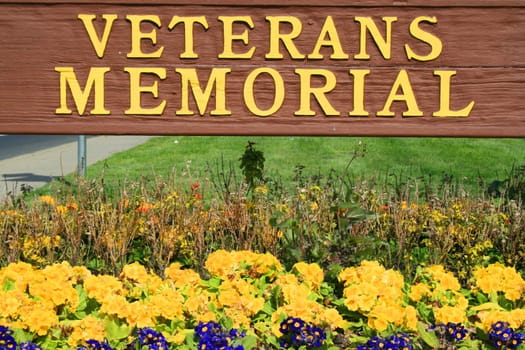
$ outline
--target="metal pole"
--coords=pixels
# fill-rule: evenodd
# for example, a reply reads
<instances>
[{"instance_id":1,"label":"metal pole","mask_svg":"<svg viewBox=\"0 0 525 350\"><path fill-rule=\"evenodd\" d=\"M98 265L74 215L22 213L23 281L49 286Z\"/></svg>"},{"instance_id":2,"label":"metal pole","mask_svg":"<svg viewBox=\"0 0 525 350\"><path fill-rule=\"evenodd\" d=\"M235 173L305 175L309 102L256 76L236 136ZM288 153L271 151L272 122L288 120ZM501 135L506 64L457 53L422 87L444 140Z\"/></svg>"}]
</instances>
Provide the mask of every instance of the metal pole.
<instances>
[{"instance_id":1,"label":"metal pole","mask_svg":"<svg viewBox=\"0 0 525 350\"><path fill-rule=\"evenodd\" d=\"M86 155L87 148L86 141L86 136L84 135L80 135L78 136L77 159L77 168L78 176L82 177L86 177L87 156Z\"/></svg>"}]
</instances>

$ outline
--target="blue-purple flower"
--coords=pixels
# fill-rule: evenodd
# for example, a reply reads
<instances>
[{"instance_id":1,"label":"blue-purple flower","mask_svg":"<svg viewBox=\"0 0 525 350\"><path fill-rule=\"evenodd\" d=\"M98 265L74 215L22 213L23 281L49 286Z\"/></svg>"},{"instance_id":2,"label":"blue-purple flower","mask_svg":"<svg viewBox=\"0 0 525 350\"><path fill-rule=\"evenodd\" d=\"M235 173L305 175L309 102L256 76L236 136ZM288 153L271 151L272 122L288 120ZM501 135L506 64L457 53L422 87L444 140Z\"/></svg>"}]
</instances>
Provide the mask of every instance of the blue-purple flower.
<instances>
[{"instance_id":1,"label":"blue-purple flower","mask_svg":"<svg viewBox=\"0 0 525 350\"><path fill-rule=\"evenodd\" d=\"M308 324L300 318L289 317L280 323L280 330L283 335L280 339L280 344L281 348L288 348L306 346L306 348L314 348L321 347L326 339L326 334L321 328Z\"/></svg>"},{"instance_id":2,"label":"blue-purple flower","mask_svg":"<svg viewBox=\"0 0 525 350\"><path fill-rule=\"evenodd\" d=\"M100 342L96 340L90 339L85 342L87 346L83 346L76 349L78 350L113 350L112 348L106 341Z\"/></svg>"},{"instance_id":3,"label":"blue-purple flower","mask_svg":"<svg viewBox=\"0 0 525 350\"><path fill-rule=\"evenodd\" d=\"M434 330L439 337L445 341L453 343L462 341L466 338L469 332L461 323L454 323L450 322L446 324L441 324L435 325L430 327L430 329Z\"/></svg>"},{"instance_id":4,"label":"blue-purple flower","mask_svg":"<svg viewBox=\"0 0 525 350\"><path fill-rule=\"evenodd\" d=\"M28 341L27 342L23 342L19 344L19 350L43 350L43 348L32 342Z\"/></svg>"},{"instance_id":5,"label":"blue-purple flower","mask_svg":"<svg viewBox=\"0 0 525 350\"><path fill-rule=\"evenodd\" d=\"M7 327L3 326L0 326L0 350L15 349L16 349L17 344L13 336L12 337L13 331Z\"/></svg>"},{"instance_id":6,"label":"blue-purple flower","mask_svg":"<svg viewBox=\"0 0 525 350\"><path fill-rule=\"evenodd\" d=\"M244 334L235 329L224 331L222 327L218 323L209 321L211 322L200 322L195 328L195 336L198 341L198 350L213 350L217 349L226 350L245 350L242 345L235 344L236 339L244 337Z\"/></svg>"},{"instance_id":7,"label":"blue-purple flower","mask_svg":"<svg viewBox=\"0 0 525 350\"><path fill-rule=\"evenodd\" d=\"M500 348L507 348L513 349L517 347L522 344L525 344L525 333L519 332L510 327L508 323L499 321L493 324L489 332L489 339L495 347Z\"/></svg>"},{"instance_id":8,"label":"blue-purple flower","mask_svg":"<svg viewBox=\"0 0 525 350\"><path fill-rule=\"evenodd\" d=\"M413 346L411 341L408 335L403 333L398 333L387 338L383 338L375 336L368 340L366 344L357 346L357 350L412 350Z\"/></svg>"},{"instance_id":9,"label":"blue-purple flower","mask_svg":"<svg viewBox=\"0 0 525 350\"><path fill-rule=\"evenodd\" d=\"M147 346L151 350L169 350L169 345L165 338L161 333L154 330L150 328L142 328L137 330L137 334L139 338L139 344L142 346Z\"/></svg>"}]
</instances>

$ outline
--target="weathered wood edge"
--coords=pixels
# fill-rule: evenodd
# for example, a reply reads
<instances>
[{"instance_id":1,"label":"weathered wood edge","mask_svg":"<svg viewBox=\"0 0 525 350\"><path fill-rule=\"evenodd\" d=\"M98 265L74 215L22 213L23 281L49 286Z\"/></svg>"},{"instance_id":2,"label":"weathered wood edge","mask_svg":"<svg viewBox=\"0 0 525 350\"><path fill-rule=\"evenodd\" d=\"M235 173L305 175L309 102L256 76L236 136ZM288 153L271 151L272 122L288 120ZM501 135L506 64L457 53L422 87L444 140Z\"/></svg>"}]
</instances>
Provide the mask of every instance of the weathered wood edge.
<instances>
[{"instance_id":1,"label":"weathered wood edge","mask_svg":"<svg viewBox=\"0 0 525 350\"><path fill-rule=\"evenodd\" d=\"M68 4L74 5L85 4L94 5L99 4L141 6L170 5L193 5L245 7L256 6L271 6L288 7L292 6L315 7L346 6L344 7L408 7L412 6L425 7L525 7L525 0L418 0L328 0L320 1L288 0L284 1L280 0L246 0L242 1L238 0L149 0L146 2L142 0L74 0L0 0L0 4L43 4L47 5Z\"/></svg>"},{"instance_id":2,"label":"weathered wood edge","mask_svg":"<svg viewBox=\"0 0 525 350\"><path fill-rule=\"evenodd\" d=\"M335 122L329 122L322 124L305 123L294 125L289 122L277 123L272 128L268 128L264 121L256 121L249 123L241 123L244 127L238 128L239 122L227 122L218 124L214 121L198 119L174 121L160 120L143 123L147 118L143 117L134 117L137 122L129 125L124 132L121 126L124 118L119 117L111 120L84 120L80 117L69 119L65 117L59 117L54 122L41 124L38 130L27 130L27 121L3 121L1 127L2 133L11 134L43 134L130 135L181 135L204 136L212 135L219 136L287 136L360 137L364 136L377 137L438 137L453 138L457 137L474 138L525 138L525 121L520 121L511 125L503 123L496 123L489 120L473 125L467 120L459 120L443 123L433 119L418 120L413 122L396 119L388 120L378 120L356 121L350 124ZM69 124L67 133L62 126ZM42 119L36 116L35 120Z\"/></svg>"}]
</instances>

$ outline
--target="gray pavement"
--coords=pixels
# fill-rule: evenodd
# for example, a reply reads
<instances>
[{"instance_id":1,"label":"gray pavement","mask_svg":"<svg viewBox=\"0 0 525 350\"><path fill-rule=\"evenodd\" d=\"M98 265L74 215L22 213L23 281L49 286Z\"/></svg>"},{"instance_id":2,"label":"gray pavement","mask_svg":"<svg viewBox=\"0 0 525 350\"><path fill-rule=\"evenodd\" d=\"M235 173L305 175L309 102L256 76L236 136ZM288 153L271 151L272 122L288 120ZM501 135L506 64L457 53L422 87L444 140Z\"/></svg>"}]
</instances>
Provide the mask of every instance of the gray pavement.
<instances>
[{"instance_id":1,"label":"gray pavement","mask_svg":"<svg viewBox=\"0 0 525 350\"><path fill-rule=\"evenodd\" d=\"M72 142L4 159L0 159L0 199L4 199L9 194L20 194L23 188L30 188L35 189L63 176L76 172L78 165L78 141ZM153 136L122 136L104 136L86 137L86 163L89 165L104 159L115 153L127 150L143 143Z\"/></svg>"}]
</instances>

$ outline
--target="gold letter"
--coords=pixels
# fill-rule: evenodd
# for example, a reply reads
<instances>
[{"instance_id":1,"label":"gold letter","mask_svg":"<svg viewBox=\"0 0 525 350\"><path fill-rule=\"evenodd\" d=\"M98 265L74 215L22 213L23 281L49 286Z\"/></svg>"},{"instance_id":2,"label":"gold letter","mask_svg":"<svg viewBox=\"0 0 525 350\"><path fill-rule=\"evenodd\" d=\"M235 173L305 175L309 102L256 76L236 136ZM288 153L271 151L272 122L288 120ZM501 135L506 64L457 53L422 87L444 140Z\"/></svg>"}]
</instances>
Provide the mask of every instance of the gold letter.
<instances>
[{"instance_id":1,"label":"gold letter","mask_svg":"<svg viewBox=\"0 0 525 350\"><path fill-rule=\"evenodd\" d=\"M110 111L105 109L104 104L104 83L105 73L110 71L110 67L91 67L84 91L80 86L74 71L73 67L55 67L55 71L60 72L60 107L56 109L55 114L72 114L72 110L67 107L67 85L69 87L79 115L83 115L87 104L87 101L93 87L94 87L94 107L90 112L90 114L109 115Z\"/></svg>"},{"instance_id":2,"label":"gold letter","mask_svg":"<svg viewBox=\"0 0 525 350\"><path fill-rule=\"evenodd\" d=\"M300 109L293 114L295 115L314 116L315 112L310 107L310 95L314 96L321 107L325 115L330 116L337 116L341 113L334 109L326 98L325 94L333 90L336 85L336 78L334 73L325 69L295 69L295 73L300 76ZM324 77L326 82L324 86L315 88L311 87L311 77L314 75L320 76Z\"/></svg>"},{"instance_id":3,"label":"gold letter","mask_svg":"<svg viewBox=\"0 0 525 350\"><path fill-rule=\"evenodd\" d=\"M354 84L353 97L354 111L349 112L349 116L355 116L362 117L370 115L364 108L364 96L365 80L365 76L369 74L371 70L365 69L350 69L349 72L354 78Z\"/></svg>"},{"instance_id":4,"label":"gold letter","mask_svg":"<svg viewBox=\"0 0 525 350\"><path fill-rule=\"evenodd\" d=\"M254 28L253 22L250 16L242 16L238 17L228 16L219 16L218 19L219 21L223 22L223 27L224 49L222 53L218 55L219 58L230 59L250 59L253 55L256 47L251 47L249 51L242 54L237 54L233 52L233 40L240 40L243 44L247 45L249 40L248 39L248 30L245 29L242 34L233 35L233 22L242 22L247 24L250 29Z\"/></svg>"},{"instance_id":5,"label":"gold letter","mask_svg":"<svg viewBox=\"0 0 525 350\"><path fill-rule=\"evenodd\" d=\"M317 40L315 47L311 54L307 55L309 59L322 59L324 55L321 55L320 50L322 46L328 46L332 47L333 51L332 55L329 57L332 59L347 59L349 58L348 54L344 53L341 44L335 25L331 16L328 16L325 21ZM323 39L328 36L328 39Z\"/></svg>"},{"instance_id":6,"label":"gold letter","mask_svg":"<svg viewBox=\"0 0 525 350\"><path fill-rule=\"evenodd\" d=\"M303 59L305 56L298 51L293 42L293 39L297 38L301 33L302 27L302 23L297 17L289 16L267 16L266 19L270 24L270 44L269 51L264 57L268 59L282 59L283 55L279 49L279 41L282 41L289 54L292 59ZM290 33L286 34L280 33L280 23L282 22L291 24L292 29Z\"/></svg>"},{"instance_id":7,"label":"gold letter","mask_svg":"<svg viewBox=\"0 0 525 350\"><path fill-rule=\"evenodd\" d=\"M194 51L194 40L193 23L200 23L206 31L208 28L208 24L204 16L191 17L187 17L173 16L171 21L168 26L169 30L173 29L178 23L184 23L185 50L179 57L182 58L198 58L198 55Z\"/></svg>"},{"instance_id":8,"label":"gold letter","mask_svg":"<svg viewBox=\"0 0 525 350\"><path fill-rule=\"evenodd\" d=\"M263 117L271 115L280 109L283 103L285 95L284 81L277 70L270 68L258 68L249 73L245 81L243 94L246 106L254 115ZM257 107L254 96L254 91L253 86L258 76L263 73L267 73L272 77L274 84L275 94L273 103L271 107L265 110L262 110Z\"/></svg>"},{"instance_id":9,"label":"gold letter","mask_svg":"<svg viewBox=\"0 0 525 350\"><path fill-rule=\"evenodd\" d=\"M416 54L409 46L408 44L405 44L406 55L408 59L414 59L420 61L430 61L436 59L441 54L442 50L442 44L441 40L437 37L429 33L422 30L418 26L420 22L428 22L433 24L437 23L436 17L431 17L421 16L414 19L411 23L409 29L412 36L427 44L431 47L431 51L428 55L424 56Z\"/></svg>"},{"instance_id":10,"label":"gold letter","mask_svg":"<svg viewBox=\"0 0 525 350\"><path fill-rule=\"evenodd\" d=\"M384 59L391 59L391 31L392 23L397 21L397 17L382 17L382 20L386 22L386 38L382 37L374 21L369 17L360 17L356 16L354 21L360 22L361 26L360 31L360 50L359 54L355 55L354 58L357 59L367 60L370 59L370 55L366 51L366 47L367 37L366 35L368 29L376 45L380 51Z\"/></svg>"},{"instance_id":11,"label":"gold letter","mask_svg":"<svg viewBox=\"0 0 525 350\"><path fill-rule=\"evenodd\" d=\"M95 15L79 14L77 18L82 21L87 32L93 47L98 57L101 58L103 57L106 48L113 23L118 17L117 15L113 14L105 14L101 17L106 21L103 34L101 38L99 39L93 24L93 20L97 17Z\"/></svg>"},{"instance_id":12,"label":"gold letter","mask_svg":"<svg viewBox=\"0 0 525 350\"><path fill-rule=\"evenodd\" d=\"M155 29L147 33L141 31L141 22L150 22L154 24L160 28L161 24L159 17L155 15L127 15L126 18L131 24L131 52L126 56L129 58L157 58L161 57L164 47L160 47L157 51L149 53L143 52L141 48L141 39L149 39L155 45L157 41L156 33Z\"/></svg>"},{"instance_id":13,"label":"gold letter","mask_svg":"<svg viewBox=\"0 0 525 350\"><path fill-rule=\"evenodd\" d=\"M189 88L191 87L200 115L205 113L212 91L213 85L215 85L216 97L216 109L210 112L210 115L231 115L231 111L226 109L226 98L225 94L226 90L226 74L231 72L231 68L213 68L204 92L202 89L195 68L178 68L174 70L181 75L182 104L180 109L175 113L178 115L194 115L193 111L189 109Z\"/></svg>"},{"instance_id":14,"label":"gold letter","mask_svg":"<svg viewBox=\"0 0 525 350\"><path fill-rule=\"evenodd\" d=\"M440 110L433 113L433 117L467 117L470 115L471 111L474 106L474 101L472 101L463 109L454 111L450 109L450 93L451 77L455 75L457 71L447 71L435 70L434 75L440 77Z\"/></svg>"},{"instance_id":15,"label":"gold letter","mask_svg":"<svg viewBox=\"0 0 525 350\"><path fill-rule=\"evenodd\" d=\"M384 107L382 111L377 112L377 116L387 117L392 116L396 116L394 112L390 111L390 108L393 101L404 101L407 106L407 110L401 114L405 117L412 117L423 116L423 113L419 110L414 93L413 92L409 78L406 70L401 70L398 75L393 85L387 100ZM397 92L401 88L403 94L397 94Z\"/></svg>"},{"instance_id":16,"label":"gold letter","mask_svg":"<svg viewBox=\"0 0 525 350\"><path fill-rule=\"evenodd\" d=\"M146 92L151 93L154 98L158 98L158 82L156 81L150 86L140 86L142 72L143 74L153 74L157 76L161 79L166 79L166 68L139 68L125 67L124 71L130 74L130 108L124 112L125 114L142 115L162 115L167 102L164 99L157 107L151 108L143 108L141 105L141 93Z\"/></svg>"}]
</instances>

